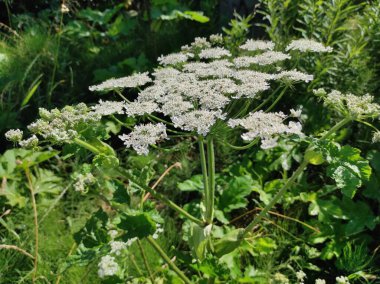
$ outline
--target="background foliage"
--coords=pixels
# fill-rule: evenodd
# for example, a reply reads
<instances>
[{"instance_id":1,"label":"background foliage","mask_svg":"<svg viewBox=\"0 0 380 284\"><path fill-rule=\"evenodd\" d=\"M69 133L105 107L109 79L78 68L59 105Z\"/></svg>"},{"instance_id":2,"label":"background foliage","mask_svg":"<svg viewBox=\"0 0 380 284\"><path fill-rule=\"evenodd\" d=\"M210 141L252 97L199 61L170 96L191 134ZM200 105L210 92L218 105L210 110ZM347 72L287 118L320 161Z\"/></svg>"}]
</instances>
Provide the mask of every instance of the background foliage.
<instances>
[{"instance_id":1,"label":"background foliage","mask_svg":"<svg viewBox=\"0 0 380 284\"><path fill-rule=\"evenodd\" d=\"M287 91L287 100L282 100L275 110L284 110L297 105L303 107L307 132L316 133L331 126L331 114L321 107L311 90L322 86L361 95L369 92L379 99L380 55L380 1L330 0L326 1L308 0L285 1L275 0L262 0L255 11L253 1L187 1L165 0L139 1L66 1L70 13L61 13L61 1L16 1L2 0L1 4L0 48L0 134L11 128L22 127L35 118L38 107L52 108L80 102L94 103L101 97L88 92L88 86L106 79L154 69L157 56L178 50L197 36L207 36L216 32L224 32L232 49L249 37L270 39L284 47L295 37L313 38L334 48L333 53L298 60L296 68L315 75L315 79L310 87ZM194 265L192 273L217 274L221 279L231 277L240 283L272 283L275 275L284 274L294 283L296 270L308 271L308 279L324 278L331 284L338 275L349 275L353 283L378 283L380 276L379 241L380 225L380 152L377 144L370 144L372 130L364 125L356 124L338 134L334 143L322 146L324 164L315 163L270 214L256 233L257 238L242 248L243 258L233 254L218 261L206 258L199 266ZM112 173L94 170L96 175L102 182L92 185L87 194L83 195L72 190L77 176L93 170L86 151L67 149L59 155L51 149L46 151L4 150L12 146L1 137L2 154L0 158L0 243L15 245L30 253L34 252L32 206L30 200L30 186L36 189L40 234L40 283L100 283L96 266L98 261L83 243L83 238L103 217L102 212L112 213L112 207L137 201L133 199L109 205L106 194L119 190L119 186L111 182ZM221 226L229 220L238 228L245 226L272 197L288 177L301 154L301 149L284 144L271 151L254 150L233 151L219 144L217 165L229 165L218 169L217 207L216 218ZM173 170L170 177L161 183L159 189L190 211L199 211L194 205L201 195L202 184L191 144L184 144L175 151L166 153L158 164L154 155L139 157L130 152L125 152L124 165L147 184L152 184L173 161L181 163L182 168ZM170 253L176 253L179 263L189 261L188 248L184 244L189 226L163 206L147 201L152 210L156 207L165 218L165 233L158 240ZM29 283L33 264L29 257L14 250L0 249L0 283ZM127 262L127 273L144 281L147 274L138 270L145 265L137 247L131 247L137 265ZM154 250L146 249L151 268L160 269L163 264ZM159 277L173 282L179 281L167 270L163 270ZM353 175L346 167L339 171L348 163L356 167L361 174ZM107 131L112 134L114 124L110 123ZM242 15L233 17L234 8ZM137 216L143 220L157 217ZM122 147L113 140L114 147ZM30 182L26 170L30 169ZM373 124L380 128L378 121Z\"/></svg>"}]
</instances>

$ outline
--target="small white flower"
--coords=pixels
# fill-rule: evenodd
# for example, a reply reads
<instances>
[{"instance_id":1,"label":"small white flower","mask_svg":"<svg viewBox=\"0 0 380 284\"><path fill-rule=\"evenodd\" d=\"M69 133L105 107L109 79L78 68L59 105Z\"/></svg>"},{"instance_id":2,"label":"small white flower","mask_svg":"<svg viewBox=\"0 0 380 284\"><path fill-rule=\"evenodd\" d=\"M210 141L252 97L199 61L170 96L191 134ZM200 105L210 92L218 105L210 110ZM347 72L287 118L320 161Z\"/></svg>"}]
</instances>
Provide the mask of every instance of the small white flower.
<instances>
[{"instance_id":1,"label":"small white flower","mask_svg":"<svg viewBox=\"0 0 380 284\"><path fill-rule=\"evenodd\" d=\"M223 35L221 34L213 34L209 36L209 39L212 44L223 44Z\"/></svg>"},{"instance_id":2,"label":"small white flower","mask_svg":"<svg viewBox=\"0 0 380 284\"><path fill-rule=\"evenodd\" d=\"M200 52L199 57L203 59L218 59L223 57L227 57L231 56L231 53L227 50L223 48L219 47L214 47L216 48L211 48L205 49Z\"/></svg>"},{"instance_id":3,"label":"small white flower","mask_svg":"<svg viewBox=\"0 0 380 284\"><path fill-rule=\"evenodd\" d=\"M290 117L299 118L300 118L302 113L302 109L294 110L295 109L290 109Z\"/></svg>"},{"instance_id":4,"label":"small white flower","mask_svg":"<svg viewBox=\"0 0 380 284\"><path fill-rule=\"evenodd\" d=\"M300 81L309 82L313 80L313 75L311 75L295 70L291 70L289 71L283 71L277 74L276 77L278 79L286 79L292 81Z\"/></svg>"},{"instance_id":5,"label":"small white flower","mask_svg":"<svg viewBox=\"0 0 380 284\"><path fill-rule=\"evenodd\" d=\"M373 131L372 143L376 143L380 142L380 131L375 131L374 133Z\"/></svg>"},{"instance_id":6,"label":"small white flower","mask_svg":"<svg viewBox=\"0 0 380 284\"><path fill-rule=\"evenodd\" d=\"M36 136L37 135L32 135L31 137L25 140L21 140L19 143L20 147L30 149L30 148L34 148L38 146L39 140Z\"/></svg>"},{"instance_id":7,"label":"small white flower","mask_svg":"<svg viewBox=\"0 0 380 284\"><path fill-rule=\"evenodd\" d=\"M111 249L111 253L115 254L116 255L120 255L122 250L123 250L127 248L127 243L119 241L114 241L110 242Z\"/></svg>"},{"instance_id":8,"label":"small white flower","mask_svg":"<svg viewBox=\"0 0 380 284\"><path fill-rule=\"evenodd\" d=\"M112 238L110 239L115 239L118 234L118 231L116 230L111 230L107 232L109 233L107 234Z\"/></svg>"},{"instance_id":9,"label":"small white flower","mask_svg":"<svg viewBox=\"0 0 380 284\"><path fill-rule=\"evenodd\" d=\"M334 50L330 47L326 47L322 44L316 41L307 39L300 39L296 40L293 40L286 48L287 52L289 50L297 50L303 52L331 52Z\"/></svg>"},{"instance_id":10,"label":"small white flower","mask_svg":"<svg viewBox=\"0 0 380 284\"><path fill-rule=\"evenodd\" d=\"M142 86L152 81L150 77L148 76L148 72L144 72L146 73L137 73L130 76L115 79L113 78L105 81L98 85L94 85L89 87L90 92L91 91L106 91L115 89L132 88Z\"/></svg>"},{"instance_id":11,"label":"small white flower","mask_svg":"<svg viewBox=\"0 0 380 284\"><path fill-rule=\"evenodd\" d=\"M306 276L305 272L301 271L303 270L298 270L300 271L296 272L296 276L299 281L303 281Z\"/></svg>"},{"instance_id":12,"label":"small white flower","mask_svg":"<svg viewBox=\"0 0 380 284\"><path fill-rule=\"evenodd\" d=\"M184 130L189 131L196 131L200 135L206 136L210 129L216 122L217 118L223 119L224 117L220 111L196 110L180 115L171 117L175 126Z\"/></svg>"},{"instance_id":13,"label":"small white flower","mask_svg":"<svg viewBox=\"0 0 380 284\"><path fill-rule=\"evenodd\" d=\"M234 63L237 68L246 67L248 67L253 64L262 65L269 65L273 64L277 62L283 61L291 58L290 56L281 52L272 51L268 51L253 57L248 56L238 57L234 59Z\"/></svg>"},{"instance_id":14,"label":"small white flower","mask_svg":"<svg viewBox=\"0 0 380 284\"><path fill-rule=\"evenodd\" d=\"M339 284L348 284L350 283L348 278L344 276L338 276L340 277L336 277L336 283Z\"/></svg>"},{"instance_id":15,"label":"small white flower","mask_svg":"<svg viewBox=\"0 0 380 284\"><path fill-rule=\"evenodd\" d=\"M147 155L149 152L148 146L156 144L157 141L167 138L166 129L165 125L161 123L155 124L149 123L147 124L137 125L131 133L127 135L125 134L119 136L120 139L124 141L124 145L128 147L132 147L140 155Z\"/></svg>"},{"instance_id":16,"label":"small white flower","mask_svg":"<svg viewBox=\"0 0 380 284\"><path fill-rule=\"evenodd\" d=\"M158 59L158 60L160 64L165 66L168 65L174 65L185 62L189 59L188 58L193 56L194 55L190 53L184 54L186 53L173 53L165 56L161 55Z\"/></svg>"},{"instance_id":17,"label":"small white flower","mask_svg":"<svg viewBox=\"0 0 380 284\"><path fill-rule=\"evenodd\" d=\"M19 129L12 129L8 131L5 134L6 139L13 142L20 142L22 140L23 136L23 131L22 131Z\"/></svg>"},{"instance_id":18,"label":"small white flower","mask_svg":"<svg viewBox=\"0 0 380 284\"><path fill-rule=\"evenodd\" d=\"M125 111L126 115L132 117L138 115L150 114L154 112L158 111L158 106L155 102L147 101L142 102L138 101L133 102L129 103L128 103L124 105L126 110Z\"/></svg>"},{"instance_id":19,"label":"small white flower","mask_svg":"<svg viewBox=\"0 0 380 284\"><path fill-rule=\"evenodd\" d=\"M98 265L98 276L101 278L103 278L107 276L111 276L115 275L118 271L119 269L119 265L115 262L115 258L109 255L107 255L102 257Z\"/></svg>"},{"instance_id":20,"label":"small white flower","mask_svg":"<svg viewBox=\"0 0 380 284\"><path fill-rule=\"evenodd\" d=\"M124 114L124 110L125 104L124 102L114 101L105 101L99 100L99 103L96 105L91 107L92 110L96 113L100 115L105 116L115 114Z\"/></svg>"},{"instance_id":21,"label":"small white flower","mask_svg":"<svg viewBox=\"0 0 380 284\"><path fill-rule=\"evenodd\" d=\"M315 282L315 284L326 284L326 281L323 279L316 279Z\"/></svg>"},{"instance_id":22,"label":"small white flower","mask_svg":"<svg viewBox=\"0 0 380 284\"><path fill-rule=\"evenodd\" d=\"M269 41L265 41L259 40L248 39L244 44L239 47L242 49L251 51L262 50L273 50L274 46L275 46L273 42Z\"/></svg>"}]
</instances>

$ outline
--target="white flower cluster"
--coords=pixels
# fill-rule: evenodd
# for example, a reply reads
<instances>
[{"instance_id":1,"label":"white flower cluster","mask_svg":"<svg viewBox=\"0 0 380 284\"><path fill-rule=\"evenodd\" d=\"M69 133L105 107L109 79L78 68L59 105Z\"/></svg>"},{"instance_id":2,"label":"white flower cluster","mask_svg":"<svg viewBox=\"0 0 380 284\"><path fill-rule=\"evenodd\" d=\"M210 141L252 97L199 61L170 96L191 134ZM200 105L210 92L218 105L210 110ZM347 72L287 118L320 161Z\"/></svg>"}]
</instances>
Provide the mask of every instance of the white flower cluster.
<instances>
[{"instance_id":1,"label":"white flower cluster","mask_svg":"<svg viewBox=\"0 0 380 284\"><path fill-rule=\"evenodd\" d=\"M246 50L250 51L263 50L273 50L275 46L275 45L273 42L269 41L258 40L248 39L244 44L240 46L240 48Z\"/></svg>"},{"instance_id":2,"label":"white flower cluster","mask_svg":"<svg viewBox=\"0 0 380 284\"><path fill-rule=\"evenodd\" d=\"M273 51L267 51L263 53L252 57L251 56L247 56L237 57L234 61L235 66L239 68L246 67L248 67L253 64L262 65L269 65L273 64L277 62L283 61L291 58L289 55L281 52Z\"/></svg>"},{"instance_id":3,"label":"white flower cluster","mask_svg":"<svg viewBox=\"0 0 380 284\"><path fill-rule=\"evenodd\" d=\"M162 65L166 66L167 65L174 65L185 62L190 58L194 56L192 53L175 53L164 56L162 55L158 58L158 62Z\"/></svg>"},{"instance_id":4,"label":"white flower cluster","mask_svg":"<svg viewBox=\"0 0 380 284\"><path fill-rule=\"evenodd\" d=\"M117 255L117 256L121 254L121 250L122 251L126 249L132 245L137 239L136 237L130 239L126 242L118 241L112 241L109 243L111 248L111 253Z\"/></svg>"},{"instance_id":5,"label":"white flower cluster","mask_svg":"<svg viewBox=\"0 0 380 284\"><path fill-rule=\"evenodd\" d=\"M315 284L326 284L326 281L323 279L316 279L315 282Z\"/></svg>"},{"instance_id":6,"label":"white flower cluster","mask_svg":"<svg viewBox=\"0 0 380 284\"><path fill-rule=\"evenodd\" d=\"M336 277L336 283L339 284L350 284L349 279L347 277L343 276L338 276L340 277Z\"/></svg>"},{"instance_id":7,"label":"white flower cluster","mask_svg":"<svg viewBox=\"0 0 380 284\"><path fill-rule=\"evenodd\" d=\"M131 88L142 86L152 81L147 72L143 73L140 73L134 74L130 76L114 79L114 78L107 80L98 85L94 85L89 87L90 92L91 91L104 91L116 89Z\"/></svg>"},{"instance_id":8,"label":"white flower cluster","mask_svg":"<svg viewBox=\"0 0 380 284\"><path fill-rule=\"evenodd\" d=\"M206 136L210 129L215 123L218 118L223 119L224 117L221 111L197 110L189 112L179 115L171 117L175 126L184 130L189 131L196 131L200 135Z\"/></svg>"},{"instance_id":9,"label":"white flower cluster","mask_svg":"<svg viewBox=\"0 0 380 284\"><path fill-rule=\"evenodd\" d=\"M74 186L75 191L83 193L86 193L89 185L94 184L96 181L95 177L90 173L86 173L88 174L79 174L76 179L76 181L73 186Z\"/></svg>"},{"instance_id":10,"label":"white flower cluster","mask_svg":"<svg viewBox=\"0 0 380 284\"><path fill-rule=\"evenodd\" d=\"M28 149L32 149L37 147L39 142L39 139L35 136L37 135L33 135L27 139L23 140L22 139L19 143L20 147Z\"/></svg>"},{"instance_id":11,"label":"white flower cluster","mask_svg":"<svg viewBox=\"0 0 380 284\"><path fill-rule=\"evenodd\" d=\"M380 105L374 102L374 97L368 94L361 96L350 94L343 94L335 89L323 97L325 105L330 107L338 111L339 113L344 115L347 114L351 115L355 117L361 116L372 117L380 117ZM326 93L321 90L317 90L315 93L322 96Z\"/></svg>"},{"instance_id":12,"label":"white flower cluster","mask_svg":"<svg viewBox=\"0 0 380 284\"><path fill-rule=\"evenodd\" d=\"M126 110L125 112L128 116L132 117L138 115L140 116L146 114L150 114L156 111L158 111L158 106L155 102L149 101L139 102L141 101L134 101L136 102L132 102L125 105Z\"/></svg>"},{"instance_id":13,"label":"white flower cluster","mask_svg":"<svg viewBox=\"0 0 380 284\"><path fill-rule=\"evenodd\" d=\"M249 131L241 135L243 140L251 141L257 138L261 138L261 148L265 149L274 148L277 144L277 135L284 134L295 134L302 135L301 131L302 127L300 123L291 121L287 124L289 125L284 124L284 119L286 119L286 115L281 112L273 113L266 113L262 111L258 111L249 114L246 118L240 119L230 119L228 123L230 127L235 127L239 126Z\"/></svg>"},{"instance_id":14,"label":"white flower cluster","mask_svg":"<svg viewBox=\"0 0 380 284\"><path fill-rule=\"evenodd\" d=\"M20 142L22 140L23 136L23 131L22 131L19 129L12 129L8 131L5 134L6 139L13 142Z\"/></svg>"},{"instance_id":15,"label":"white flower cluster","mask_svg":"<svg viewBox=\"0 0 380 284\"><path fill-rule=\"evenodd\" d=\"M189 45L186 45L181 48L182 51L187 51L194 52L211 47L211 44L206 38L202 37L197 37L193 40L195 41Z\"/></svg>"},{"instance_id":16,"label":"white flower cluster","mask_svg":"<svg viewBox=\"0 0 380 284\"><path fill-rule=\"evenodd\" d=\"M376 131L373 133L372 142L373 143L379 143L380 141L380 131Z\"/></svg>"},{"instance_id":17,"label":"white flower cluster","mask_svg":"<svg viewBox=\"0 0 380 284\"><path fill-rule=\"evenodd\" d=\"M203 59L218 59L223 57L227 57L231 56L231 53L227 50L223 48L219 47L214 47L216 48L212 48L204 49L200 52L199 57Z\"/></svg>"},{"instance_id":18,"label":"white flower cluster","mask_svg":"<svg viewBox=\"0 0 380 284\"><path fill-rule=\"evenodd\" d=\"M223 38L222 34L213 34L209 36L209 39L212 44L223 44Z\"/></svg>"},{"instance_id":19,"label":"white flower cluster","mask_svg":"<svg viewBox=\"0 0 380 284\"><path fill-rule=\"evenodd\" d=\"M299 282L299 283L303 284L304 282L304 280L306 277L307 276L305 272L301 270L300 270L296 272L296 277Z\"/></svg>"},{"instance_id":20,"label":"white flower cluster","mask_svg":"<svg viewBox=\"0 0 380 284\"><path fill-rule=\"evenodd\" d=\"M223 42L223 37L219 35L213 35L209 41L205 38L196 38L191 45L183 47L181 52L162 56L158 60L163 66L153 72L154 80L149 77L147 73L140 73L117 79L111 79L89 88L93 91L100 91L125 88L133 88L152 83L144 89L139 91L137 99L132 102L102 101L90 108L83 104L73 107L66 107L60 111L56 109L49 111L41 109L40 114L41 118L29 126L30 131L54 142L69 142L78 137L85 127L92 127L101 120L102 116L117 114L131 117L149 115L157 112L169 117L175 127L205 136L209 133L218 120L225 120L228 114L224 112L232 100L247 98L251 99L257 97L259 93L269 89L271 82L275 80L298 81L308 82L312 80L313 76L294 70L273 69L278 73L265 73L250 69L251 65L270 65L291 58L288 54L272 50L276 47L272 41L248 40L240 47L245 55L232 60L230 51L220 46ZM131 147L139 153L146 155L149 151L148 147L167 137L165 125L160 123L156 125L150 123L136 126L131 133L119 136L127 147ZM243 135L244 139L248 140L255 136L262 138L262 148L269 148L276 145L274 134L299 133L300 127L297 123L290 122L288 126L282 123L274 126L262 124L259 132L247 127L248 132ZM260 112L246 117L246 122L251 121L256 116L264 116ZM264 134L265 126L272 134ZM253 56L247 56L251 51L255 51ZM17 135L13 134L12 139L19 139Z\"/></svg>"},{"instance_id":21,"label":"white flower cluster","mask_svg":"<svg viewBox=\"0 0 380 284\"><path fill-rule=\"evenodd\" d=\"M278 74L276 76L277 79L284 79L297 82L298 81L303 81L307 83L313 80L313 75L311 75L295 70L291 70L287 71L282 71Z\"/></svg>"},{"instance_id":22,"label":"white flower cluster","mask_svg":"<svg viewBox=\"0 0 380 284\"><path fill-rule=\"evenodd\" d=\"M303 52L331 52L334 50L330 47L326 47L322 44L316 41L308 39L300 39L296 40L293 40L286 48L287 51L292 50L297 50Z\"/></svg>"},{"instance_id":23,"label":"white flower cluster","mask_svg":"<svg viewBox=\"0 0 380 284\"><path fill-rule=\"evenodd\" d=\"M164 229L160 226L162 225L157 223L156 226L156 230L152 236L153 239L158 239L159 235L160 234L164 232Z\"/></svg>"},{"instance_id":24,"label":"white flower cluster","mask_svg":"<svg viewBox=\"0 0 380 284\"><path fill-rule=\"evenodd\" d=\"M28 126L28 128L32 133L41 135L44 138L52 141L56 143L67 142L71 142L71 140L79 135L77 131L79 126L86 127L90 127L101 120L101 115L93 111L83 103L81 103L75 106L65 106L62 110L54 109L50 111L42 108L39 111L41 118ZM21 147L22 142L21 140L20 145Z\"/></svg>"},{"instance_id":25,"label":"white flower cluster","mask_svg":"<svg viewBox=\"0 0 380 284\"><path fill-rule=\"evenodd\" d=\"M102 257L98 265L98 275L100 278L104 278L108 276L112 276L116 274L117 273L119 269L119 266L116 261L115 263L115 258L109 255L107 255Z\"/></svg>"},{"instance_id":26,"label":"white flower cluster","mask_svg":"<svg viewBox=\"0 0 380 284\"><path fill-rule=\"evenodd\" d=\"M125 134L118 136L124 143L128 147L132 147L139 154L147 155L149 151L148 146L156 144L157 141L167 138L166 129L165 125L161 123L155 124L150 123L143 125L137 125L131 133L127 135Z\"/></svg>"},{"instance_id":27,"label":"white flower cluster","mask_svg":"<svg viewBox=\"0 0 380 284\"><path fill-rule=\"evenodd\" d=\"M115 114L124 114L125 103L124 102L114 101L105 101L99 100L99 103L96 105L91 107L92 110L97 114L104 116Z\"/></svg>"}]
</instances>

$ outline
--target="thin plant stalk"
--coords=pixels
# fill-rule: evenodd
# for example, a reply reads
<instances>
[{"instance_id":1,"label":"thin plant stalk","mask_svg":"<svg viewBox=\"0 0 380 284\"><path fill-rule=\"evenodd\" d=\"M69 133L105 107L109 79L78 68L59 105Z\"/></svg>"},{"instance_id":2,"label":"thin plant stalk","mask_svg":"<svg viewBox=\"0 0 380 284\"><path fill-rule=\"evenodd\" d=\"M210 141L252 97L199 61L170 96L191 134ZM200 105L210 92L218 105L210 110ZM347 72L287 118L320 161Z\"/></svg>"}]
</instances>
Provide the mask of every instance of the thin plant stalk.
<instances>
[{"instance_id":1,"label":"thin plant stalk","mask_svg":"<svg viewBox=\"0 0 380 284\"><path fill-rule=\"evenodd\" d=\"M152 283L154 283L154 278L148 261L143 247L141 242L138 238L137 240L137 243L140 250L143 261L149 275L150 280L151 278Z\"/></svg>"},{"instance_id":2,"label":"thin plant stalk","mask_svg":"<svg viewBox=\"0 0 380 284\"><path fill-rule=\"evenodd\" d=\"M29 167L25 167L25 173L28 181L29 189L31 194L31 198L33 210L35 235L35 243L34 262L34 266L32 278L32 282L35 283L38 266L38 258L39 238L38 215L37 207L35 198L35 194L34 189L31 178Z\"/></svg>"},{"instance_id":3,"label":"thin plant stalk","mask_svg":"<svg viewBox=\"0 0 380 284\"><path fill-rule=\"evenodd\" d=\"M175 264L168 256L163 250L157 242L150 236L149 237L148 235L147 240L157 252L169 266L186 284L190 284L192 283L191 281Z\"/></svg>"},{"instance_id":4,"label":"thin plant stalk","mask_svg":"<svg viewBox=\"0 0 380 284\"><path fill-rule=\"evenodd\" d=\"M164 195L156 191L148 186L140 184L139 183L131 174L124 170L121 174L123 175L129 180L134 183L142 189L148 192L154 197L160 200L175 211L189 219L191 221L201 226L205 223L201 220L192 215L179 206L169 199Z\"/></svg>"},{"instance_id":5,"label":"thin plant stalk","mask_svg":"<svg viewBox=\"0 0 380 284\"><path fill-rule=\"evenodd\" d=\"M210 199L209 192L209 187L208 178L207 167L206 156L205 151L204 138L200 136L198 139L200 156L201 168L203 177L204 191L204 202L205 208L207 208L207 204L209 204L209 197Z\"/></svg>"},{"instance_id":6,"label":"thin plant stalk","mask_svg":"<svg viewBox=\"0 0 380 284\"><path fill-rule=\"evenodd\" d=\"M212 137L207 138L207 155L208 175L209 173L208 180L208 189L209 193L208 204L206 204L206 222L210 224L213 222L214 209L215 189L215 159L214 146L214 142Z\"/></svg>"}]
</instances>

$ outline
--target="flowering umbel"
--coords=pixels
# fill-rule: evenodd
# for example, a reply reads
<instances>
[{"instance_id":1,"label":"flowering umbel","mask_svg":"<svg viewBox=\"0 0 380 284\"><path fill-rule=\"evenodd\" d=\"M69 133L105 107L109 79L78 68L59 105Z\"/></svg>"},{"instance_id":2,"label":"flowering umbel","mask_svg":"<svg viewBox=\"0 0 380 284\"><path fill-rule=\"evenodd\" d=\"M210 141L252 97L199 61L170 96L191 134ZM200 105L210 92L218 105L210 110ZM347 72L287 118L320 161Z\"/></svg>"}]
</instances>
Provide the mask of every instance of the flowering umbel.
<instances>
[{"instance_id":1,"label":"flowering umbel","mask_svg":"<svg viewBox=\"0 0 380 284\"><path fill-rule=\"evenodd\" d=\"M189 131L192 135L207 136L219 122L226 124L233 128L242 128L248 131L241 135L244 140L261 139L261 147L265 149L276 147L278 135L301 134L301 123L292 121L284 122L289 117L282 113L265 113L261 111L246 113L241 117L230 119L231 106L238 100L250 100L260 98L261 93L269 90L275 81L283 81L287 83L302 82L310 82L314 76L295 70L286 70L283 63L291 59L291 55L277 50L274 42L250 39L240 46L238 57L223 46L223 36L213 35L209 41L205 38L196 38L192 44L182 47L180 52L158 57L160 65L151 75L147 73L137 73L126 77L109 79L102 83L90 87L90 91L105 91L114 90L124 98L120 91L128 87L139 91L134 101L108 101L100 100L98 104L91 107L81 104L74 106L68 106L61 110L40 110L40 119L28 126L31 132L55 143L69 142L75 139L81 139L81 135L100 122L103 116L115 115L126 116L136 120L149 119L150 123L139 123L128 133L119 135L125 146L133 148L137 153L145 155L149 153L149 146L170 138L166 131L181 134ZM287 50L322 52L330 52L329 48L309 40L301 40L290 43ZM20 133L14 130L6 135L8 139L28 147L38 144L37 136L21 142ZM292 109L290 117L296 117Z\"/></svg>"}]
</instances>

